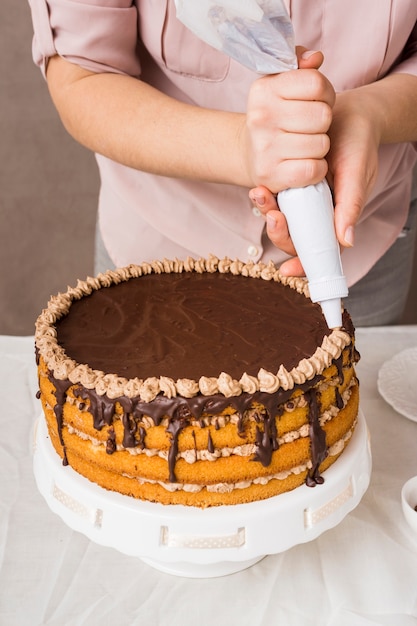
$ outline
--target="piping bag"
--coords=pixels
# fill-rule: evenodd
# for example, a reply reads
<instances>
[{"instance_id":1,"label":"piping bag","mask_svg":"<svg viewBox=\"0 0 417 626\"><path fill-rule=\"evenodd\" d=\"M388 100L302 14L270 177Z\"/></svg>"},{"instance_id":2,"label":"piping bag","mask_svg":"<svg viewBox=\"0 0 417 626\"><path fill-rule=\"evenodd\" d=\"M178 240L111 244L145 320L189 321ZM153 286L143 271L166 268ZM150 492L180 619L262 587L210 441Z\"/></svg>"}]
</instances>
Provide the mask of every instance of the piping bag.
<instances>
[{"instance_id":1,"label":"piping bag","mask_svg":"<svg viewBox=\"0 0 417 626\"><path fill-rule=\"evenodd\" d=\"M203 41L226 54L248 68L262 75L279 73L298 68L292 25L283 0L175 0L178 19ZM339 245L335 234L333 201L328 182L324 180L317 184L301 188L292 188L279 192L277 198L279 207L286 217L290 235L307 277L311 301L320 303L329 329L342 327L342 313L341 298L348 296L347 283L342 269Z\"/></svg>"}]
</instances>

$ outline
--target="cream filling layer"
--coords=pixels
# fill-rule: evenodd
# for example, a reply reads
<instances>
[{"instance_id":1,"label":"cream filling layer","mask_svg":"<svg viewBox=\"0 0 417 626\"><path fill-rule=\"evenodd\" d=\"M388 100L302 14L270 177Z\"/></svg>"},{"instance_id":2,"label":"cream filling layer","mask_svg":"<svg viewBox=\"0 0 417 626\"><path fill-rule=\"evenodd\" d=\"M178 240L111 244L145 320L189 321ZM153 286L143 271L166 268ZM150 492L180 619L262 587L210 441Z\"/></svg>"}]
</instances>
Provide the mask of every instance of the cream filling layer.
<instances>
[{"instance_id":1,"label":"cream filling layer","mask_svg":"<svg viewBox=\"0 0 417 626\"><path fill-rule=\"evenodd\" d=\"M198 493L204 489L210 493L230 493L236 489L245 489L254 484L266 485L272 480L283 480L287 478L292 474L296 475L307 470L312 468L312 464L310 460L304 464L301 464L290 469L264 477L259 477L251 480L241 481L234 483L219 483L211 485L202 485L187 483L167 483L160 481L150 480L131 476L126 473L122 475L132 480L135 480L141 484L158 484L166 490L170 492L184 491L190 493ZM338 441L332 446L328 448L328 457L336 456L341 453L352 436L356 423L356 419L355 422L350 430Z\"/></svg>"}]
</instances>

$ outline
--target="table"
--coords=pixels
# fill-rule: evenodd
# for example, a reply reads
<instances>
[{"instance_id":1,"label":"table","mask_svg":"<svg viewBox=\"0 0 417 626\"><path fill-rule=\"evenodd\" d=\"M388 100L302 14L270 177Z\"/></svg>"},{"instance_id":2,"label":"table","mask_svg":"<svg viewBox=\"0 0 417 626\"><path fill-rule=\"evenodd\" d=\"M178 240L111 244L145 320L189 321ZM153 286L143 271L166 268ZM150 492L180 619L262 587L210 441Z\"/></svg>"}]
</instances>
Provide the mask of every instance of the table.
<instances>
[{"instance_id":1,"label":"table","mask_svg":"<svg viewBox=\"0 0 417 626\"><path fill-rule=\"evenodd\" d=\"M5 626L135 626L196 626L268 626L279 624L286 626L368 626L372 625L409 626L417 624L417 540L403 518L400 500L401 485L417 472L417 424L400 415L383 400L377 389L377 374L382 363L401 350L417 344L417 325L361 329L357 330L357 346L362 358L358 366L361 389L361 405L370 431L373 455L373 470L370 486L359 506L338 525L310 543L294 547L284 553L267 557L249 569L226 577L196 580L168 575L150 567L140 560L94 544L82 535L68 528L48 507L36 488L32 468L32 427L40 412L32 337L0 337L0 625Z\"/></svg>"}]
</instances>

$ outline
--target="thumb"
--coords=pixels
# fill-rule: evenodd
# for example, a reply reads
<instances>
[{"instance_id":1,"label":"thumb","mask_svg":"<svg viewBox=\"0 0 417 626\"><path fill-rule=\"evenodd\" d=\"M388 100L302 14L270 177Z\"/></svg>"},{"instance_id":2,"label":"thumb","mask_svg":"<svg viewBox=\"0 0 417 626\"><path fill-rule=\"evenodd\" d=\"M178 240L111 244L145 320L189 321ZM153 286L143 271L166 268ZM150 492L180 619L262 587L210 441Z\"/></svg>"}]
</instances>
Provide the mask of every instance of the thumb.
<instances>
[{"instance_id":1,"label":"thumb","mask_svg":"<svg viewBox=\"0 0 417 626\"><path fill-rule=\"evenodd\" d=\"M321 51L314 51L308 50L302 46L297 46L296 51L298 63L298 67L301 69L319 69L325 59Z\"/></svg>"}]
</instances>

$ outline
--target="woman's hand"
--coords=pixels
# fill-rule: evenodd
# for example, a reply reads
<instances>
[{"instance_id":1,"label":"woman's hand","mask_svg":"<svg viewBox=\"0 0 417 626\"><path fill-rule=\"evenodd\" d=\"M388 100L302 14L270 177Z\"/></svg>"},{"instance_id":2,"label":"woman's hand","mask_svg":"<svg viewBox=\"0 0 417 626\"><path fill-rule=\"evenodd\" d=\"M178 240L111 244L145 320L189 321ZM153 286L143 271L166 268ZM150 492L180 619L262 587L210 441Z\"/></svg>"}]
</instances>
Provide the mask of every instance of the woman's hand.
<instances>
[{"instance_id":1,"label":"woman's hand","mask_svg":"<svg viewBox=\"0 0 417 626\"><path fill-rule=\"evenodd\" d=\"M417 118L415 111L417 96L417 77L409 74L395 73L370 84L338 94L333 111L333 119L329 132L331 146L327 158L329 164L328 179L334 193L336 234L341 245L347 247L354 244L354 228L371 193L378 175L378 151L382 144L417 141Z\"/></svg>"},{"instance_id":2,"label":"woman's hand","mask_svg":"<svg viewBox=\"0 0 417 626\"><path fill-rule=\"evenodd\" d=\"M327 177L334 193L335 203L335 227L338 240L342 247L352 247L354 242L354 227L372 190L376 180L378 169L378 149L381 137L381 125L376 122L377 118L373 113L373 100L367 101L366 92L358 89L338 94L333 110L333 120L329 130L330 149L327 155L328 169ZM275 195L265 187L258 187L251 190L250 197L266 218L268 236L275 245L293 257L281 265L281 272L286 275L303 275L304 272L289 235L285 218L277 206Z\"/></svg>"},{"instance_id":3,"label":"woman's hand","mask_svg":"<svg viewBox=\"0 0 417 626\"><path fill-rule=\"evenodd\" d=\"M328 165L327 177L333 192L335 204L335 227L338 240L342 247L351 247L354 243L354 229L375 184L378 173L378 151L381 144L413 141L417 141L417 119L415 115L415 104L417 97L417 77L410 75L398 73L387 76L374 83L337 94L332 110L332 120L327 134L330 140L330 148L326 158ZM286 275L303 275L304 271L294 249L289 235L285 218L277 207L275 191L267 185L259 185L251 189L249 196L266 218L268 235L273 243L288 254L294 257L281 265L281 272ZM286 186L293 187L293 180L289 179ZM313 177L306 184L313 184L317 182Z\"/></svg>"},{"instance_id":4,"label":"woman's hand","mask_svg":"<svg viewBox=\"0 0 417 626\"><path fill-rule=\"evenodd\" d=\"M333 112L333 120L329 132L331 146L327 157L329 165L328 180L333 192L335 204L335 227L338 240L343 247L351 247L354 243L354 228L376 181L378 172L378 151L381 140L382 129L374 104L374 97L368 98L366 89L359 88L339 94Z\"/></svg>"},{"instance_id":5,"label":"woman's hand","mask_svg":"<svg viewBox=\"0 0 417 626\"><path fill-rule=\"evenodd\" d=\"M298 48L300 69L260 78L253 83L249 93L245 126L243 133L244 149L244 166L255 186L264 186L274 194L288 187L297 187L321 181L327 173L327 163L325 158L330 146L329 138L327 134L332 118L332 109L335 99L335 94L332 86L325 76L317 71L323 60L321 52L308 52L303 48Z\"/></svg>"},{"instance_id":6,"label":"woman's hand","mask_svg":"<svg viewBox=\"0 0 417 626\"><path fill-rule=\"evenodd\" d=\"M297 52L299 69L278 75L265 77L255 82L249 95L246 127L249 147L246 166L250 177L257 185L250 191L250 197L266 218L268 234L275 245L291 256L296 254L290 237L284 215L277 209L276 196L278 192L289 187L300 187L319 182L326 176L328 169L326 156L330 147L328 132L332 119L332 110L335 100L335 93L330 83L318 70L323 61L322 53L309 51L299 46ZM296 258L285 263L289 274L300 275L304 273L300 261Z\"/></svg>"}]
</instances>

